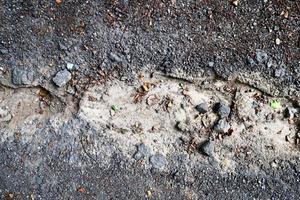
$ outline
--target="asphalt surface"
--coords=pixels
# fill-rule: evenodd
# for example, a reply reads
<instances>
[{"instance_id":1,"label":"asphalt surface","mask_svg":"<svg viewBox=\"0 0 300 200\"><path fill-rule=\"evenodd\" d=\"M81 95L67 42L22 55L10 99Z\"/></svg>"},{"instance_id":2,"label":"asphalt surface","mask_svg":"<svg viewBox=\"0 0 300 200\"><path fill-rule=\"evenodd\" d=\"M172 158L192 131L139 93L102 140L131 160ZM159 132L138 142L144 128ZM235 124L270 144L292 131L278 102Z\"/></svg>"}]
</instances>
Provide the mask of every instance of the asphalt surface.
<instances>
[{"instance_id":1,"label":"asphalt surface","mask_svg":"<svg viewBox=\"0 0 300 200\"><path fill-rule=\"evenodd\" d=\"M72 97L75 104L89 85L104 83L108 80L118 79L129 81L136 79L141 70L148 73L159 71L177 77L217 77L218 79L235 80L238 74L249 77L255 73L254 85L258 88L262 85L269 84L283 95L297 100L300 89L300 2L296 0L240 1L237 6L228 1L194 1L174 0L166 1L120 0L88 1L80 0L44 1L0 0L0 75L1 88L44 87L53 95L66 102ZM85 122L72 118L62 126L54 125L46 120L42 128L35 130L28 127L26 139L21 142L16 137L17 128L10 130L0 127L0 196L4 199L300 199L300 171L299 156L287 161L282 161L280 169L273 170L262 165L258 173L249 172L246 164L240 164L240 173L220 174L213 164L165 172L145 169L138 164L129 162L117 150L111 163L101 163L101 159L96 160L87 153L81 140L88 128ZM74 64L75 68L71 70L73 78L66 87L59 88L54 85L53 78L58 71L66 68L68 62ZM21 73L26 72L26 78L14 79L14 69L20 69Z\"/></svg>"}]
</instances>

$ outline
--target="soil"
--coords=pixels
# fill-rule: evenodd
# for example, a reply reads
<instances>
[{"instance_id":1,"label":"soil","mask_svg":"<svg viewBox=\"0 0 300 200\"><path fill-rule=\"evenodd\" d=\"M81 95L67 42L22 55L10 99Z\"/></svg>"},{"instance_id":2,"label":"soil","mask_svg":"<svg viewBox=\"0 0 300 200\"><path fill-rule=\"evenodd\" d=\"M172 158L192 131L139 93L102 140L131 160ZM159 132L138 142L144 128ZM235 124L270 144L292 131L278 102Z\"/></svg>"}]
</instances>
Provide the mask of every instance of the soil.
<instances>
[{"instance_id":1,"label":"soil","mask_svg":"<svg viewBox=\"0 0 300 200\"><path fill-rule=\"evenodd\" d=\"M73 0L40 1L2 0L0 4L0 137L0 197L4 199L236 199L299 199L300 187L300 4L298 0L200 1L166 0L162 1L124 0L101 1ZM220 103L225 107L219 108Z\"/></svg>"}]
</instances>

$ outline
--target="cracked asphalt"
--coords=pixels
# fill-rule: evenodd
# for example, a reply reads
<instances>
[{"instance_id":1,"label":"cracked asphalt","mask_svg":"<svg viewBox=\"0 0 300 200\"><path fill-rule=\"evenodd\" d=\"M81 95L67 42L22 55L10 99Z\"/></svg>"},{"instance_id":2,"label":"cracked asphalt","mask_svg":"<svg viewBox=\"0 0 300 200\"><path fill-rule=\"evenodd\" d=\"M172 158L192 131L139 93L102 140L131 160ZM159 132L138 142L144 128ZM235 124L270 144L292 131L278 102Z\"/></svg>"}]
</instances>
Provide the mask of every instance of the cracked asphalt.
<instances>
[{"instance_id":1,"label":"cracked asphalt","mask_svg":"<svg viewBox=\"0 0 300 200\"><path fill-rule=\"evenodd\" d=\"M217 84L221 81L228 83L226 92L231 93L231 87L238 85L246 86L260 94L254 98L259 102L263 102L265 98L285 98L289 105L299 109L300 85L300 2L296 0L270 0L266 1L250 0L229 1L155 0L150 1L138 0L53 0L49 1L27 0L0 0L0 194L1 199L290 199L300 199L300 158L299 145L290 145L295 154L285 157L275 154L271 146L271 155L277 158L270 164L257 154L251 155L251 159L235 157L236 166L234 171L223 172L215 159L194 153L189 164L170 165L167 171L144 166L142 162L129 158L113 137L108 136L92 125L90 121L81 119L78 115L83 97L89 89L96 86L100 90L117 80L134 86L144 73L151 77L158 73L183 83L190 82L204 86ZM299 114L288 122L299 128ZM224 142L224 148L233 153L236 149ZM143 97L148 86L144 84L138 98ZM114 129L113 125L102 128L107 132ZM282 114L281 110L267 118L277 117ZM97 102L91 95L88 101ZM297 135L290 140L297 141ZM242 121L233 121L238 124Z\"/></svg>"}]
</instances>

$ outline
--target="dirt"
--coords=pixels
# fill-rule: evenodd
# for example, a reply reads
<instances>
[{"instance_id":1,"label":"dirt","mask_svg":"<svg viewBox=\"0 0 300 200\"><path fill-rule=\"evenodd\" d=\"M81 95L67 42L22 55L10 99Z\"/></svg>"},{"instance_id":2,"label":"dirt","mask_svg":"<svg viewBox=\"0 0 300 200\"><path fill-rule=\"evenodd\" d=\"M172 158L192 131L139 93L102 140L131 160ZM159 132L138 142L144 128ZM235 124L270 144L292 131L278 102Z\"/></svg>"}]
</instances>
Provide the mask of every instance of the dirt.
<instances>
[{"instance_id":1,"label":"dirt","mask_svg":"<svg viewBox=\"0 0 300 200\"><path fill-rule=\"evenodd\" d=\"M1 0L0 5L0 132L0 197L6 199L209 199L299 199L300 171L300 110L300 4L298 0L238 1L185 1L181 0L149 1L135 0L91 1L81 0L41 1ZM219 103L225 106L223 112L218 110ZM197 105L205 107L200 113Z\"/></svg>"}]
</instances>

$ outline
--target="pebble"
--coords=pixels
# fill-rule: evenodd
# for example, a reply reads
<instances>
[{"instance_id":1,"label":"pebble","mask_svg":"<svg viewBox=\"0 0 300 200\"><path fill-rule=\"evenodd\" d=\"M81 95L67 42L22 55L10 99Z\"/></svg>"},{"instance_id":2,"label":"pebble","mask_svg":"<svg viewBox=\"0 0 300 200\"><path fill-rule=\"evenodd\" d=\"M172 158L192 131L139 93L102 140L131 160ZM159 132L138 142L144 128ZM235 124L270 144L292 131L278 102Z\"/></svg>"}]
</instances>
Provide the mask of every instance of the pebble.
<instances>
[{"instance_id":1,"label":"pebble","mask_svg":"<svg viewBox=\"0 0 300 200\"><path fill-rule=\"evenodd\" d=\"M159 153L157 154L156 154L150 157L150 162L152 166L153 167L159 169L163 168L167 163L166 157L163 155Z\"/></svg>"},{"instance_id":2,"label":"pebble","mask_svg":"<svg viewBox=\"0 0 300 200\"><path fill-rule=\"evenodd\" d=\"M68 83L68 81L70 81L72 77L71 78L71 74L68 70L64 69L65 70L62 70L58 72L56 72L58 73L54 76L53 81L58 87L62 87Z\"/></svg>"},{"instance_id":3,"label":"pebble","mask_svg":"<svg viewBox=\"0 0 300 200\"><path fill-rule=\"evenodd\" d=\"M247 57L247 62L250 66L254 66L256 64L254 60L250 57Z\"/></svg>"},{"instance_id":4,"label":"pebble","mask_svg":"<svg viewBox=\"0 0 300 200\"><path fill-rule=\"evenodd\" d=\"M12 76L12 80L13 84L18 85L29 85L33 82L34 78L34 74L33 72L21 69L15 68L13 71Z\"/></svg>"},{"instance_id":5,"label":"pebble","mask_svg":"<svg viewBox=\"0 0 300 200\"><path fill-rule=\"evenodd\" d=\"M200 152L205 155L211 157L215 156L214 155L214 145L215 145L214 141L208 140L204 142L199 146L199 148Z\"/></svg>"},{"instance_id":6,"label":"pebble","mask_svg":"<svg viewBox=\"0 0 300 200\"><path fill-rule=\"evenodd\" d=\"M205 114L208 110L208 104L206 103L202 103L198 105L194 108L201 114Z\"/></svg>"},{"instance_id":7,"label":"pebble","mask_svg":"<svg viewBox=\"0 0 300 200\"><path fill-rule=\"evenodd\" d=\"M67 62L66 68L69 70L73 70L74 66L74 64L69 62Z\"/></svg>"},{"instance_id":8,"label":"pebble","mask_svg":"<svg viewBox=\"0 0 300 200\"><path fill-rule=\"evenodd\" d=\"M114 62L118 62L118 63L122 62L122 59L116 54L111 52L109 55L109 59Z\"/></svg>"},{"instance_id":9,"label":"pebble","mask_svg":"<svg viewBox=\"0 0 300 200\"><path fill-rule=\"evenodd\" d=\"M60 42L58 44L59 49L65 51L68 49L67 46Z\"/></svg>"},{"instance_id":10,"label":"pebble","mask_svg":"<svg viewBox=\"0 0 300 200\"><path fill-rule=\"evenodd\" d=\"M222 102L220 102L216 104L214 108L215 111L221 118L228 117L230 113L230 107L224 103Z\"/></svg>"},{"instance_id":11,"label":"pebble","mask_svg":"<svg viewBox=\"0 0 300 200\"><path fill-rule=\"evenodd\" d=\"M208 66L211 67L213 67L214 66L214 62L208 62Z\"/></svg>"},{"instance_id":12,"label":"pebble","mask_svg":"<svg viewBox=\"0 0 300 200\"><path fill-rule=\"evenodd\" d=\"M12 118L12 116L8 110L2 107L2 109L0 106L0 122L7 122L11 120Z\"/></svg>"},{"instance_id":13,"label":"pebble","mask_svg":"<svg viewBox=\"0 0 300 200\"><path fill-rule=\"evenodd\" d=\"M263 63L267 62L268 58L268 56L266 52L258 50L256 53L256 59L259 63Z\"/></svg>"},{"instance_id":14,"label":"pebble","mask_svg":"<svg viewBox=\"0 0 300 200\"><path fill-rule=\"evenodd\" d=\"M0 49L0 52L2 55L7 54L10 52L6 49Z\"/></svg>"},{"instance_id":15,"label":"pebble","mask_svg":"<svg viewBox=\"0 0 300 200\"><path fill-rule=\"evenodd\" d=\"M275 41L276 45L280 45L281 44L281 40L278 38L277 37Z\"/></svg>"},{"instance_id":16,"label":"pebble","mask_svg":"<svg viewBox=\"0 0 300 200\"><path fill-rule=\"evenodd\" d=\"M276 69L274 75L276 76L274 77L280 78L278 77L283 77L285 74L285 69L283 68L278 68L280 69Z\"/></svg>"},{"instance_id":17,"label":"pebble","mask_svg":"<svg viewBox=\"0 0 300 200\"><path fill-rule=\"evenodd\" d=\"M150 147L146 145L143 143L141 144L137 147L137 151L134 155L134 159L139 160L145 157L149 157L147 156L151 155L151 151Z\"/></svg>"},{"instance_id":18,"label":"pebble","mask_svg":"<svg viewBox=\"0 0 300 200\"><path fill-rule=\"evenodd\" d=\"M224 133L228 132L229 128L230 130L230 125L227 121L226 119L220 119L214 127L214 130L218 132L219 133Z\"/></svg>"}]
</instances>

